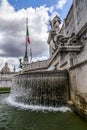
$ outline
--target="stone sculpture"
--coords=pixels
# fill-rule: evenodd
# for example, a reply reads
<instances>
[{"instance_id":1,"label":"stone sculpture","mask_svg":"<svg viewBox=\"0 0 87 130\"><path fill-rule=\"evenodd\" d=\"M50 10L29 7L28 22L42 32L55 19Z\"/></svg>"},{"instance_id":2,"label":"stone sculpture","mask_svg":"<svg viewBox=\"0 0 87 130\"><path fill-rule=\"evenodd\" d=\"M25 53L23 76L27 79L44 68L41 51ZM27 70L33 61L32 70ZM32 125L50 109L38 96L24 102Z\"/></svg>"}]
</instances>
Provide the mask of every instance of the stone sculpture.
<instances>
[{"instance_id":1,"label":"stone sculpture","mask_svg":"<svg viewBox=\"0 0 87 130\"><path fill-rule=\"evenodd\" d=\"M9 63L5 63L4 67L1 69L1 73L3 74L10 73L11 72L9 67L8 64Z\"/></svg>"}]
</instances>

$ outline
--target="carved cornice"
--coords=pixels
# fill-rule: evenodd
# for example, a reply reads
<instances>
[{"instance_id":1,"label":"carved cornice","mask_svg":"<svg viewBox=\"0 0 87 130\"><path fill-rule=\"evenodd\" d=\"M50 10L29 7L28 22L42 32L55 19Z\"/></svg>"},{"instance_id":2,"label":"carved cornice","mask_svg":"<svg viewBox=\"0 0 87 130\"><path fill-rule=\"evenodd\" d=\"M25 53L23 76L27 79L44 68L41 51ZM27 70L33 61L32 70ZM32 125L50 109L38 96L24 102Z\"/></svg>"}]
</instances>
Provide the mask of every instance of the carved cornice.
<instances>
[{"instance_id":1,"label":"carved cornice","mask_svg":"<svg viewBox=\"0 0 87 130\"><path fill-rule=\"evenodd\" d=\"M49 65L47 66L51 66L50 65L53 61L59 54L59 53L63 52L63 53L76 52L80 52L83 47L84 46L77 45L79 46L59 46L55 53L54 53L49 61Z\"/></svg>"}]
</instances>

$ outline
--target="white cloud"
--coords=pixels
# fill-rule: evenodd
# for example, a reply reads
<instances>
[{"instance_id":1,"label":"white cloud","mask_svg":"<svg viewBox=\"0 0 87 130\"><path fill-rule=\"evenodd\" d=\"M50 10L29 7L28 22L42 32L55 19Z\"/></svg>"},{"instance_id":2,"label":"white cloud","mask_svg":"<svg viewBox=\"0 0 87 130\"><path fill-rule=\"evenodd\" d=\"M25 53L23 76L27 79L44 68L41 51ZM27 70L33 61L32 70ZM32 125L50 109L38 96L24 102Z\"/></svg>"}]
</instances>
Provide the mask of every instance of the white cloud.
<instances>
[{"instance_id":1,"label":"white cloud","mask_svg":"<svg viewBox=\"0 0 87 130\"><path fill-rule=\"evenodd\" d=\"M10 16L10 14L14 13L14 8L6 1L8 0L2 0L0 7L0 16L1 16L5 14L9 14Z\"/></svg>"},{"instance_id":2,"label":"white cloud","mask_svg":"<svg viewBox=\"0 0 87 130\"><path fill-rule=\"evenodd\" d=\"M53 11L52 15L51 15L50 19L53 19L56 15L59 16L59 13L57 11Z\"/></svg>"},{"instance_id":3,"label":"white cloud","mask_svg":"<svg viewBox=\"0 0 87 130\"><path fill-rule=\"evenodd\" d=\"M59 9L63 9L64 5L66 4L67 0L59 0L57 6L55 6Z\"/></svg>"},{"instance_id":4,"label":"white cloud","mask_svg":"<svg viewBox=\"0 0 87 130\"><path fill-rule=\"evenodd\" d=\"M26 24L25 26L26 21L26 17L28 17L29 21L29 31L31 43L32 51L34 59L38 59L39 56L41 58L39 59L44 59L43 56L44 54L47 58L48 56L48 46L47 42L48 34L48 26L47 24L49 20L49 16L48 14L49 8L45 7L46 6L41 6L37 8L36 9L31 7L26 9L22 9L16 12L12 5L9 4L7 0L3 0L0 6L0 49L1 47L0 54L0 58L2 62L0 68L1 68L3 64L4 66L4 62L9 62L9 63L11 67L15 65L18 66L19 62L18 60L19 58L24 56L24 52L26 39ZM29 52L29 48L28 46L28 50ZM4 58L7 57L9 58Z\"/></svg>"},{"instance_id":5,"label":"white cloud","mask_svg":"<svg viewBox=\"0 0 87 130\"><path fill-rule=\"evenodd\" d=\"M68 0L59 0L57 5L53 5L53 6L48 8L45 5L35 8L30 7L26 9L22 9L17 11L16 12L13 6L9 4L10 3L6 0L2 0L2 1L0 4L0 57L0 61L2 61L0 64L0 69L5 64L3 63L8 62L11 68L11 70L14 66L18 67L19 62L18 60L21 56L23 59L25 46L26 38L26 24L25 26L26 21L26 17L28 17L29 24L29 32L31 43L33 59L33 61L44 59L46 59L49 55L49 48L47 43L48 33L48 23L49 19L51 19L56 15L60 16L56 10L57 8L61 10L67 1ZM49 11L51 15L49 18L49 13L48 13ZM28 47L28 54L29 52L29 45Z\"/></svg>"},{"instance_id":6,"label":"white cloud","mask_svg":"<svg viewBox=\"0 0 87 130\"><path fill-rule=\"evenodd\" d=\"M51 6L49 9L50 13L54 13L53 12L55 8L55 6Z\"/></svg>"},{"instance_id":7,"label":"white cloud","mask_svg":"<svg viewBox=\"0 0 87 130\"><path fill-rule=\"evenodd\" d=\"M67 0L58 0L58 3L54 5L49 8L49 12L51 13L50 19L53 19L56 15L60 16L60 14L59 14L57 9L63 9L64 6L67 2Z\"/></svg>"}]
</instances>

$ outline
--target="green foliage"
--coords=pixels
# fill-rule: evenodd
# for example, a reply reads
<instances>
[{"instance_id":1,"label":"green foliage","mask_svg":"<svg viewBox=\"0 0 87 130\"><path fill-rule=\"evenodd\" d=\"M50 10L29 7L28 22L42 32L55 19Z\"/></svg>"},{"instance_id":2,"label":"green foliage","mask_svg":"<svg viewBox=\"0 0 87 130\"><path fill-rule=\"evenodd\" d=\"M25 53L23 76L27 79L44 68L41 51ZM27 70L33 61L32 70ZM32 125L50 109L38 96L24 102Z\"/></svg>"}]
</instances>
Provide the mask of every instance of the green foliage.
<instances>
[{"instance_id":1,"label":"green foliage","mask_svg":"<svg viewBox=\"0 0 87 130\"><path fill-rule=\"evenodd\" d=\"M0 87L0 93L5 93L10 92L10 87Z\"/></svg>"}]
</instances>

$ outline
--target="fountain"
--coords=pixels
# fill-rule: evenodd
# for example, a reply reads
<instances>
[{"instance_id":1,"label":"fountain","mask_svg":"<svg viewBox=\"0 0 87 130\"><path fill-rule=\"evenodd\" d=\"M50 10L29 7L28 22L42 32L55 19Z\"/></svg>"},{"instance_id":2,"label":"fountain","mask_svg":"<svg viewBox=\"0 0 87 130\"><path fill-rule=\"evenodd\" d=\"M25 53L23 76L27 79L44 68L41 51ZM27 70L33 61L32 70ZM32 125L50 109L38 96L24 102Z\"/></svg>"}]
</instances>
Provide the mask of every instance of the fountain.
<instances>
[{"instance_id":1,"label":"fountain","mask_svg":"<svg viewBox=\"0 0 87 130\"><path fill-rule=\"evenodd\" d=\"M11 95L17 103L22 103L30 105L34 105L49 106L58 107L56 106L66 105L69 96L68 91L68 80L67 71L65 70L63 71L48 71L34 72L30 72L19 74L14 76L13 81L13 86L11 90Z\"/></svg>"},{"instance_id":2,"label":"fountain","mask_svg":"<svg viewBox=\"0 0 87 130\"><path fill-rule=\"evenodd\" d=\"M44 69L40 71L35 70L31 72L29 70L25 71L26 66L28 66L28 62L27 45L27 38L26 41L25 54L23 63L22 63L20 58L20 65L21 66L23 70L22 73L19 74L14 76L13 79L13 86L11 90L11 95L14 100L15 101L19 103L23 103L25 104L37 106L35 105L44 106L50 107L50 106L54 107L63 106L61 105L66 105L67 101L69 97L68 76L67 70L45 70L44 72ZM26 19L26 28L28 32L28 19ZM56 17L58 20L59 20L58 17ZM59 23L60 23L59 21L58 22ZM59 24L58 25L59 28Z\"/></svg>"}]
</instances>

